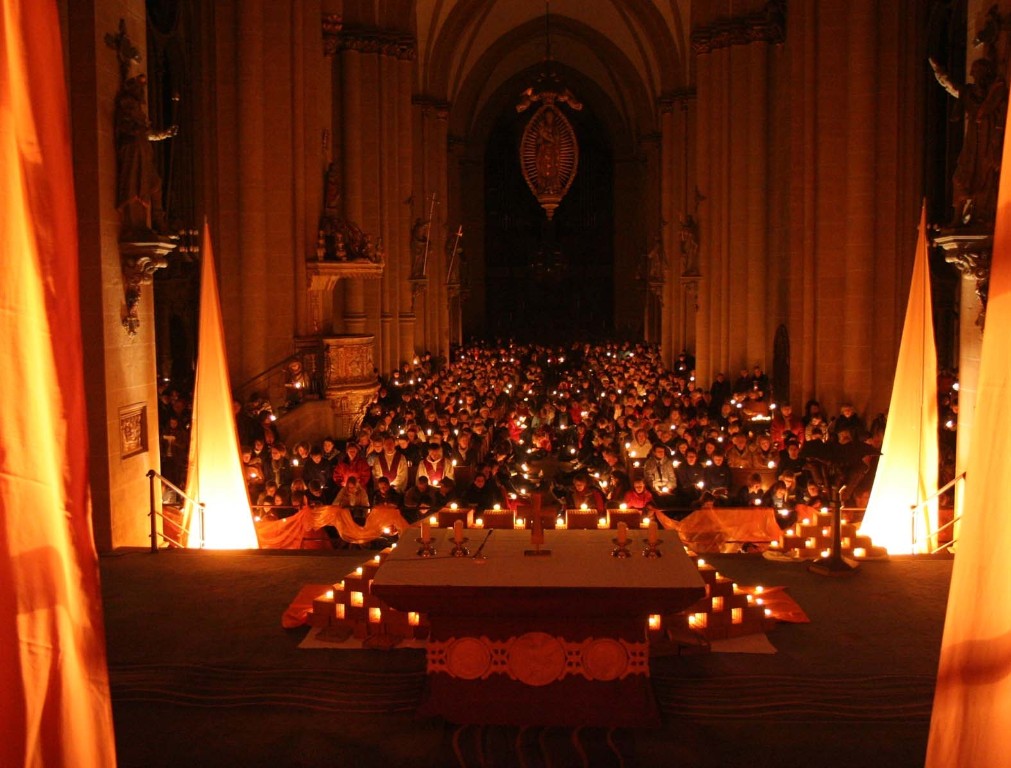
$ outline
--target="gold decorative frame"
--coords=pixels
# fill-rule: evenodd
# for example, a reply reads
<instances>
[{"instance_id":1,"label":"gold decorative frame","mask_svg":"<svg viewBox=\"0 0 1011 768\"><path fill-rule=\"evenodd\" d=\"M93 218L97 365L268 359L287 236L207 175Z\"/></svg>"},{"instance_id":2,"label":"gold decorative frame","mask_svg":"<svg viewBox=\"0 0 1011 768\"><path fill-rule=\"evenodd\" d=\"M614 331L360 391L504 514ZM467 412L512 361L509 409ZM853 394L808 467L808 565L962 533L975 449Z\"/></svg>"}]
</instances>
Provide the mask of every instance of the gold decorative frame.
<instances>
[{"instance_id":1,"label":"gold decorative frame","mask_svg":"<svg viewBox=\"0 0 1011 768\"><path fill-rule=\"evenodd\" d=\"M128 406L124 406L119 409L119 425L121 453L121 459L125 459L148 451L148 436L146 412L148 406L144 403L138 403Z\"/></svg>"},{"instance_id":2,"label":"gold decorative frame","mask_svg":"<svg viewBox=\"0 0 1011 768\"><path fill-rule=\"evenodd\" d=\"M550 220L574 180L578 166L579 148L575 131L568 119L554 104L554 98L544 102L526 125L521 140L519 150L521 169L525 180Z\"/></svg>"}]
</instances>

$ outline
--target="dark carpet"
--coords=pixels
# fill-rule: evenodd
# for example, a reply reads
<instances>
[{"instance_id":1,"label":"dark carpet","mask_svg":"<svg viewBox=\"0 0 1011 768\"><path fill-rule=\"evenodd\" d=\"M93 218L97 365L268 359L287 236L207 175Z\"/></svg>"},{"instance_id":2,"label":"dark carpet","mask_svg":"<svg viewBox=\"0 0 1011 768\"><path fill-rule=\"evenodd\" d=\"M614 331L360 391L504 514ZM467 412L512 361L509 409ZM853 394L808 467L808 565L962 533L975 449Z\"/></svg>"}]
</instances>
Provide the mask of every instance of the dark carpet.
<instances>
[{"instance_id":1,"label":"dark carpet","mask_svg":"<svg viewBox=\"0 0 1011 768\"><path fill-rule=\"evenodd\" d=\"M424 686L424 653L418 650L380 651L298 650L307 629L282 630L279 617L303 584L337 581L371 552L320 553L128 552L104 556L101 563L117 746L120 766L494 766L667 765L708 767L823 766L910 768L923 765L951 564L950 558L902 558L864 564L857 574L839 579L811 574L802 565L769 562L754 554L707 557L720 571L742 584L784 585L812 619L810 624L781 624L769 634L777 655L699 654L660 657L651 661L653 686L663 717L662 728L643 730L463 727L413 716Z\"/></svg>"}]
</instances>

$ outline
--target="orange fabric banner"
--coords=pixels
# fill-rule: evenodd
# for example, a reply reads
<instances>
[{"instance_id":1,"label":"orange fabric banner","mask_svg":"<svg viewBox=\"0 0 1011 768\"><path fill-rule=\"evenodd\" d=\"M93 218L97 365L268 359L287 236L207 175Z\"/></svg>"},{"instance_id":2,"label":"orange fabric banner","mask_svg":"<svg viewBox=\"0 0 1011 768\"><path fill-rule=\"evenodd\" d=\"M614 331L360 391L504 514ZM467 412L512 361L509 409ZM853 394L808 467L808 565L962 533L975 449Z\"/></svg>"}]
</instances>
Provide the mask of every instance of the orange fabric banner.
<instances>
[{"instance_id":1,"label":"orange fabric banner","mask_svg":"<svg viewBox=\"0 0 1011 768\"><path fill-rule=\"evenodd\" d=\"M395 506L378 506L371 509L362 527L355 522L349 509L333 506L325 506L313 508L305 507L296 514L280 520L263 520L257 523L256 528L261 547L279 549L301 549L303 539L326 526L335 526L343 541L353 544L366 544L392 533L405 531L411 527Z\"/></svg>"},{"instance_id":2,"label":"orange fabric banner","mask_svg":"<svg viewBox=\"0 0 1011 768\"><path fill-rule=\"evenodd\" d=\"M676 531L686 547L696 552L722 552L726 546L727 551L737 551L741 543L768 543L781 537L781 531L776 521L773 509L769 507L716 507L697 509L679 522L658 510L655 517L663 528Z\"/></svg>"},{"instance_id":3,"label":"orange fabric banner","mask_svg":"<svg viewBox=\"0 0 1011 768\"><path fill-rule=\"evenodd\" d=\"M1011 141L1004 142L988 299L982 345L974 430L971 436L962 521L952 574L931 723L926 765L930 768L1007 766L1011 753L1011 607L1011 558L1007 557L1011 541L1011 436L1008 426L1011 422L1011 341L1007 335L1011 322Z\"/></svg>"},{"instance_id":4,"label":"orange fabric banner","mask_svg":"<svg viewBox=\"0 0 1011 768\"><path fill-rule=\"evenodd\" d=\"M0 422L0 723L0 766L114 766L116 762L97 563L92 531L87 469L87 429L78 285L78 246L68 113L56 4L50 0L3 0L0 12L0 218L0 249L5 270L0 286L0 366L4 373L4 415Z\"/></svg>"}]
</instances>

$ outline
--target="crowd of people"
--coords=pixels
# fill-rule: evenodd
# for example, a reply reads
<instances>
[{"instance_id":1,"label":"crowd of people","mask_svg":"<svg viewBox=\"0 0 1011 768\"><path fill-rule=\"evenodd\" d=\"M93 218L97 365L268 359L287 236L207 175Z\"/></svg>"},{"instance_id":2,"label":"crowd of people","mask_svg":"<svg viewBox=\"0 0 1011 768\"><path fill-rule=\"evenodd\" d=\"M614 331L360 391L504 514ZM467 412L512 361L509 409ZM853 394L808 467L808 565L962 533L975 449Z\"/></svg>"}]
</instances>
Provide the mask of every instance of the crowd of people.
<instances>
[{"instance_id":1,"label":"crowd of people","mask_svg":"<svg viewBox=\"0 0 1011 768\"><path fill-rule=\"evenodd\" d=\"M664 366L656 349L642 343L576 344L564 348L509 343L471 345L458 349L452 361L441 366L426 355L384 378L354 438L342 442L328 436L317 444L281 439L270 403L257 396L235 407L249 498L260 516L283 517L305 506L334 504L349 508L360 520L377 504L396 504L410 521L453 502L478 509L517 507L537 491L547 503L566 509L619 507L680 517L703 505L761 505L773 507L783 528L793 523L797 503L821 506L830 503L841 485L849 489L852 499L869 481L884 423L879 417L870 427L848 402L830 416L812 399L800 411L772 397L769 378L758 364L732 379L720 372L706 389L696 380L692 356L682 353L671 368ZM185 468L186 401L170 390L163 398L162 444L165 476Z\"/></svg>"}]
</instances>

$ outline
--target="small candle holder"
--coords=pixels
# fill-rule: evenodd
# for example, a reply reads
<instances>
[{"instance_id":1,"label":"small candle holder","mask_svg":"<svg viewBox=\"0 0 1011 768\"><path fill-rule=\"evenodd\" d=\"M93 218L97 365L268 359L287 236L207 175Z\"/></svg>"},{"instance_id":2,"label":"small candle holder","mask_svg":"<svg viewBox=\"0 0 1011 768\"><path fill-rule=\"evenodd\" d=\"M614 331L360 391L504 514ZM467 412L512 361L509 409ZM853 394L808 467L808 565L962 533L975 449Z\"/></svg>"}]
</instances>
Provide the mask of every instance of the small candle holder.
<instances>
[{"instance_id":1,"label":"small candle holder","mask_svg":"<svg viewBox=\"0 0 1011 768\"><path fill-rule=\"evenodd\" d=\"M654 541L644 540L645 545L642 551L642 557L653 559L662 557L662 553L658 546L664 542L660 538Z\"/></svg>"},{"instance_id":2,"label":"small candle holder","mask_svg":"<svg viewBox=\"0 0 1011 768\"><path fill-rule=\"evenodd\" d=\"M470 539L464 538L455 543L453 548L451 551L451 556L456 557L468 557L470 554L470 550L463 545Z\"/></svg>"},{"instance_id":3,"label":"small candle holder","mask_svg":"<svg viewBox=\"0 0 1011 768\"><path fill-rule=\"evenodd\" d=\"M628 542L627 540L623 543L616 539L612 539L613 543L616 545L612 551L610 556L621 559L630 558L631 554L628 548Z\"/></svg>"},{"instance_id":4,"label":"small candle holder","mask_svg":"<svg viewBox=\"0 0 1011 768\"><path fill-rule=\"evenodd\" d=\"M431 539L427 540L419 538L415 540L421 545L416 553L420 557L427 558L435 556L436 550Z\"/></svg>"}]
</instances>

